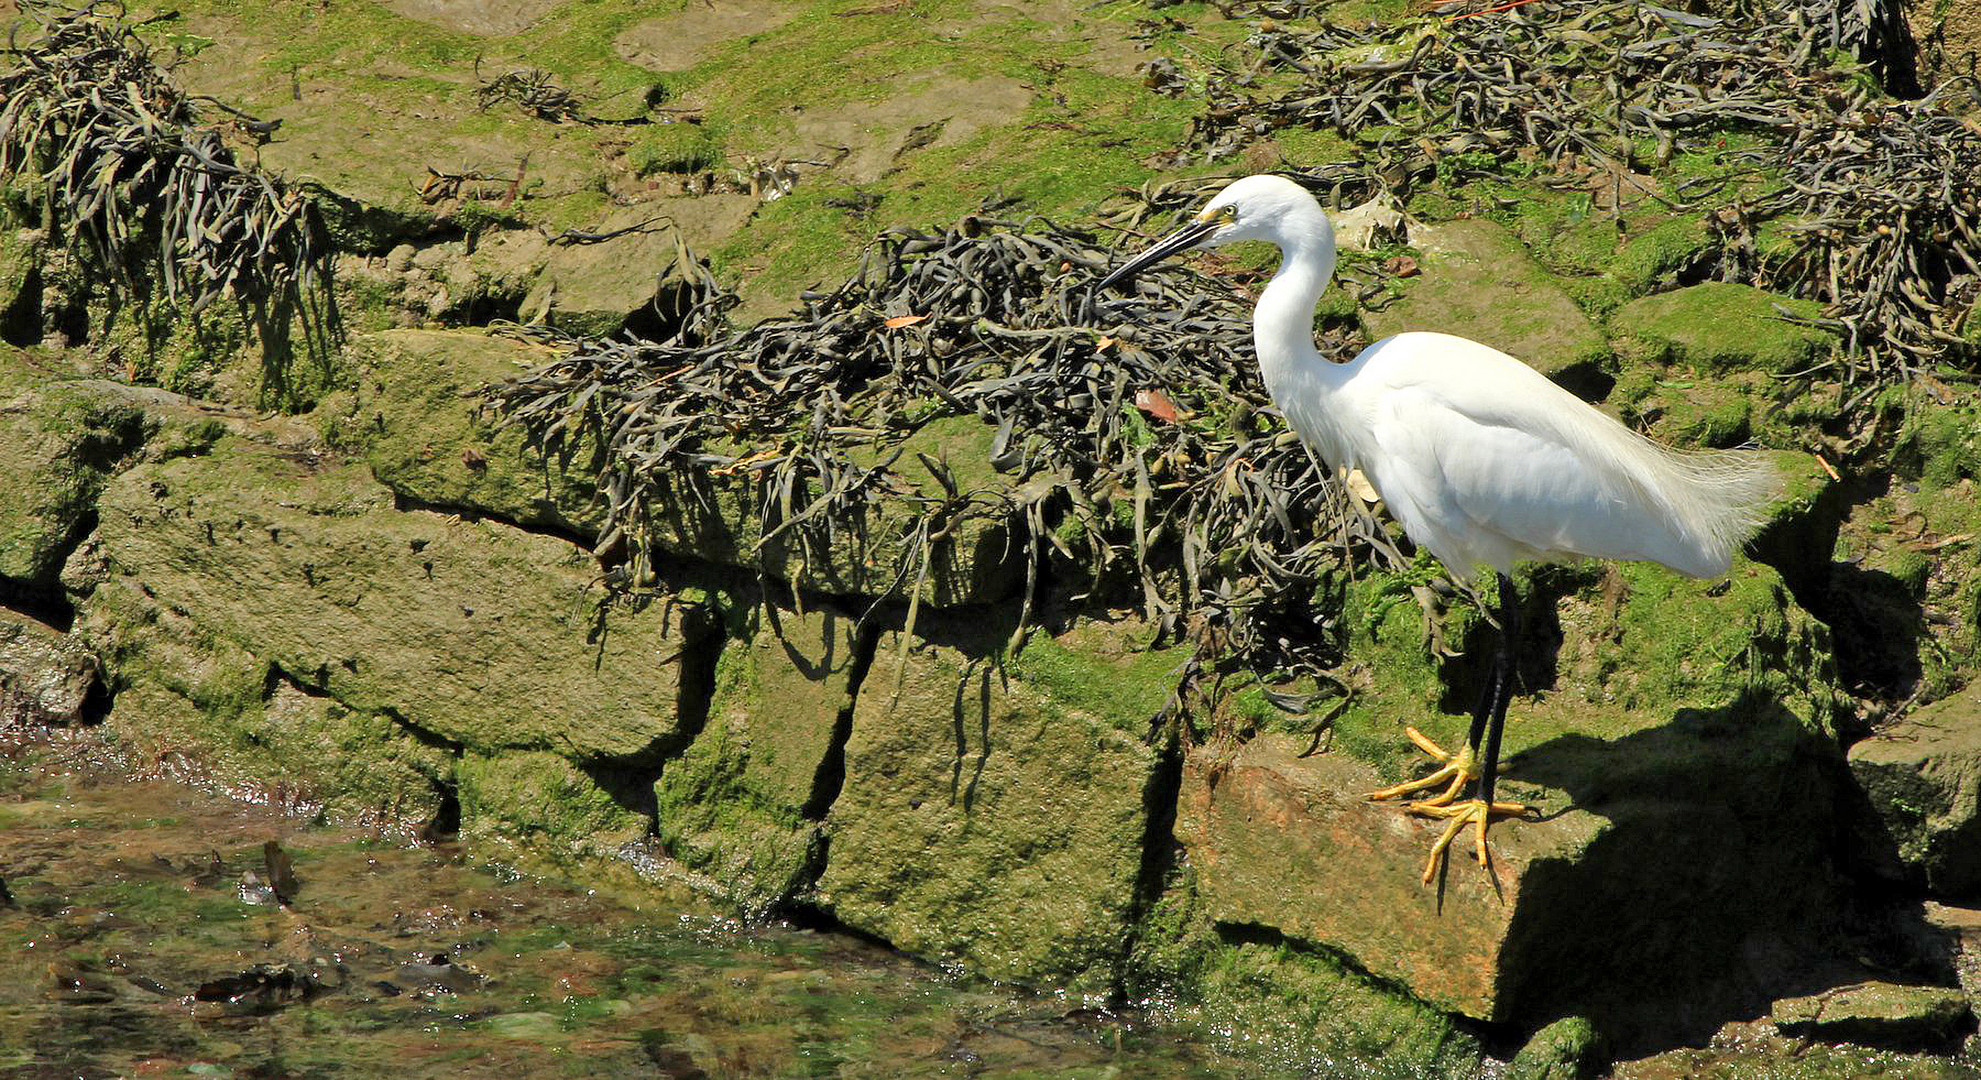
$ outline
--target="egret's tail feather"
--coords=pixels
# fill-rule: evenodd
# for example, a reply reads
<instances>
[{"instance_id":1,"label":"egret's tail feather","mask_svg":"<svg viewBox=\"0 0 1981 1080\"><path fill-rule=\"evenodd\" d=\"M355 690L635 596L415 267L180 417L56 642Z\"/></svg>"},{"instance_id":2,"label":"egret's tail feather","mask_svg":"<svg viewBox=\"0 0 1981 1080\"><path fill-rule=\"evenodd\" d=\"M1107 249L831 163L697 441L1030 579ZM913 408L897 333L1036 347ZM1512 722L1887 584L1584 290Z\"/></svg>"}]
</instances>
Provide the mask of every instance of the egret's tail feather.
<instances>
[{"instance_id":1,"label":"egret's tail feather","mask_svg":"<svg viewBox=\"0 0 1981 1080\"><path fill-rule=\"evenodd\" d=\"M1673 569L1700 577L1726 572L1733 555L1765 522L1765 511L1784 489L1780 473L1770 455L1759 451L1680 451L1646 441L1660 452L1649 457L1652 494L1669 509L1675 529L1686 536L1700 558L1692 565L1673 565Z\"/></svg>"}]
</instances>

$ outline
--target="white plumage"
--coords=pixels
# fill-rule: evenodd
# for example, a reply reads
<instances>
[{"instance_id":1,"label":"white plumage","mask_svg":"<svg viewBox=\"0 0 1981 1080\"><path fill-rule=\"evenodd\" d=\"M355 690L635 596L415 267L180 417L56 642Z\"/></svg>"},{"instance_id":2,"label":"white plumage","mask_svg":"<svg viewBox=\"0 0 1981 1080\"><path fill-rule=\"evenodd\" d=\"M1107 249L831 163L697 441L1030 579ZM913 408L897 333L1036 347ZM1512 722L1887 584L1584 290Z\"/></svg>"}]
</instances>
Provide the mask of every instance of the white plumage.
<instances>
[{"instance_id":1,"label":"white plumage","mask_svg":"<svg viewBox=\"0 0 1981 1080\"><path fill-rule=\"evenodd\" d=\"M1291 427L1336 469L1359 468L1409 537L1461 575L1485 566L1499 572L1502 628L1510 637L1519 617L1509 573L1517 560L1592 557L1650 560L1695 577L1726 573L1734 551L1758 526L1760 509L1778 488L1778 478L1765 455L1736 452L1685 452L1659 446L1561 388L1521 361L1477 342L1442 333L1408 332L1380 340L1344 365L1322 358L1311 337L1315 303L1334 273L1336 252L1331 223L1311 194L1287 179L1262 174L1230 183L1188 224L1103 279L1104 287L1180 250L1252 240L1278 245L1283 260L1254 309L1254 340L1264 382ZM1448 763L1428 780L1378 793L1386 797L1452 780L1444 797L1411 803L1412 810L1452 819L1425 877L1463 823L1477 823L1479 858L1486 862L1486 820L1523 809L1491 800L1499 733L1512 678L1504 638L1500 658L1465 751L1448 756L1412 731L1413 738ZM1452 805L1459 787L1478 778L1479 799Z\"/></svg>"}]
</instances>

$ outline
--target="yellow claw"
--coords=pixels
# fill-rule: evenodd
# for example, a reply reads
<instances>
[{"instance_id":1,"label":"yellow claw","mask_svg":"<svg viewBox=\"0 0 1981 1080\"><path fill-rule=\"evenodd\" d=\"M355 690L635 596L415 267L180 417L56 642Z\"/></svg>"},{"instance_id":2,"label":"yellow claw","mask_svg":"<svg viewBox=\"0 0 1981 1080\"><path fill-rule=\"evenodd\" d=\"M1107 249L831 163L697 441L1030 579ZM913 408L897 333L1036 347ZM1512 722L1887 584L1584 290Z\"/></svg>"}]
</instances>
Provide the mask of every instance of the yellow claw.
<instances>
[{"instance_id":1,"label":"yellow claw","mask_svg":"<svg viewBox=\"0 0 1981 1080\"><path fill-rule=\"evenodd\" d=\"M1440 768L1421 778L1369 793L1367 797L1372 800L1384 800L1449 783L1444 792L1426 799L1412 800L1410 807L1441 807L1451 805L1466 785L1477 779L1480 768L1470 747L1464 747L1457 754L1448 753L1414 727L1406 726L1405 733L1412 743L1441 764Z\"/></svg>"},{"instance_id":2,"label":"yellow claw","mask_svg":"<svg viewBox=\"0 0 1981 1080\"><path fill-rule=\"evenodd\" d=\"M1496 801L1489 804L1483 800L1475 798L1448 805L1433 805L1425 800L1416 801L1405 808L1407 812L1426 817L1449 819L1447 826L1433 846L1422 879L1427 884L1433 880L1440 866L1448 856L1448 849L1459 833L1470 823L1475 828L1475 856L1480 866L1490 872L1491 864L1487 833L1491 821L1496 818L1525 817L1534 813L1534 809L1526 804Z\"/></svg>"}]
</instances>

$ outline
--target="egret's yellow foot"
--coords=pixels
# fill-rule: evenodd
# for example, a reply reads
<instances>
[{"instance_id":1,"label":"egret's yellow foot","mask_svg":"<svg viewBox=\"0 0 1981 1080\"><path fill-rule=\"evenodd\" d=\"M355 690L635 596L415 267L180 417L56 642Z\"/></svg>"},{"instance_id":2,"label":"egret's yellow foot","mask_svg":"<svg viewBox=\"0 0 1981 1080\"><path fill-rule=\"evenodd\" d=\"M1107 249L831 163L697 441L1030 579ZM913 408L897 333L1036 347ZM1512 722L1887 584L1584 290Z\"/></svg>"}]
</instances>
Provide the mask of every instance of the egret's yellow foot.
<instances>
[{"instance_id":1,"label":"egret's yellow foot","mask_svg":"<svg viewBox=\"0 0 1981 1080\"><path fill-rule=\"evenodd\" d=\"M1405 733L1413 744L1440 763L1441 767L1424 777L1369 793L1367 797L1372 800L1384 800L1449 783L1443 792L1430 798L1414 800L1407 809L1420 806L1428 808L1443 807L1452 804L1464 787L1479 777L1481 769L1475 755L1468 745L1455 754L1448 753L1414 727L1406 726Z\"/></svg>"},{"instance_id":2,"label":"egret's yellow foot","mask_svg":"<svg viewBox=\"0 0 1981 1080\"><path fill-rule=\"evenodd\" d=\"M1439 867L1448 856L1448 849L1456 837L1470 824L1475 828L1475 856L1481 867L1490 870L1490 858L1487 837L1488 826L1494 819L1530 816L1535 809L1520 803L1494 801L1490 803L1474 798L1447 805L1434 805L1428 800L1416 800L1405 808L1407 812L1426 817L1448 819L1447 826L1434 844L1423 874L1423 881L1428 884L1433 880Z\"/></svg>"}]
</instances>

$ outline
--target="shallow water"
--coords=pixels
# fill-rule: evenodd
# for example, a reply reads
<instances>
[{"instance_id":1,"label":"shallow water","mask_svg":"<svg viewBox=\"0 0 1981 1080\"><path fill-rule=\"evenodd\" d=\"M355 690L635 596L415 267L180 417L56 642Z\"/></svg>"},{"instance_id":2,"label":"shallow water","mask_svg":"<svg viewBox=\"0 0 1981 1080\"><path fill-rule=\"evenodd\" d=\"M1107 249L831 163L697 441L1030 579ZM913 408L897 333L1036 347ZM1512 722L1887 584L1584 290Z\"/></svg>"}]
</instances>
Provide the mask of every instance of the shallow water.
<instances>
[{"instance_id":1,"label":"shallow water","mask_svg":"<svg viewBox=\"0 0 1981 1080\"><path fill-rule=\"evenodd\" d=\"M324 825L168 782L124 780L84 735L0 742L0 871L12 901L0 896L0 1076L657 1076L1051 1076L1194 1077L1259 1075L1258 1063L1231 1057L1178 1026L946 976L857 939L780 925L744 926L666 889L590 890L480 862L458 844L422 845L364 830Z\"/></svg>"}]
</instances>

